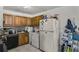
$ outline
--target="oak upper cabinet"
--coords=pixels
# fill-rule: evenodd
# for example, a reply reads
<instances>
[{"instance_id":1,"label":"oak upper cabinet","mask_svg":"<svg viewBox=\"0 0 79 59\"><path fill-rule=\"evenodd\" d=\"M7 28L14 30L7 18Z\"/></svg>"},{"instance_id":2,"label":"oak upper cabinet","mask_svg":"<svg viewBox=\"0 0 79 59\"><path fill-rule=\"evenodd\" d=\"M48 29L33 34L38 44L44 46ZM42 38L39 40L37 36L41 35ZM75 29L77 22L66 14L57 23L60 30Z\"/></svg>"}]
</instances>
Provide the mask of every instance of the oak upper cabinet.
<instances>
[{"instance_id":1,"label":"oak upper cabinet","mask_svg":"<svg viewBox=\"0 0 79 59\"><path fill-rule=\"evenodd\" d=\"M27 18L25 17L21 17L21 23L23 26L27 26Z\"/></svg>"},{"instance_id":2,"label":"oak upper cabinet","mask_svg":"<svg viewBox=\"0 0 79 59\"><path fill-rule=\"evenodd\" d=\"M32 19L32 26L39 26L39 23L42 18L43 20L43 16L41 15L42 16L37 16L33 18Z\"/></svg>"},{"instance_id":3,"label":"oak upper cabinet","mask_svg":"<svg viewBox=\"0 0 79 59\"><path fill-rule=\"evenodd\" d=\"M26 20L26 24L27 26L31 26L31 18L27 17Z\"/></svg>"},{"instance_id":4,"label":"oak upper cabinet","mask_svg":"<svg viewBox=\"0 0 79 59\"><path fill-rule=\"evenodd\" d=\"M4 14L4 18L3 16L4 19L3 24L4 22L4 26L15 26L13 27L22 26L31 26L31 18L29 17L17 16Z\"/></svg>"},{"instance_id":5,"label":"oak upper cabinet","mask_svg":"<svg viewBox=\"0 0 79 59\"><path fill-rule=\"evenodd\" d=\"M26 18L25 17L21 17L21 22L22 26L25 26L26 24Z\"/></svg>"},{"instance_id":6,"label":"oak upper cabinet","mask_svg":"<svg viewBox=\"0 0 79 59\"><path fill-rule=\"evenodd\" d=\"M14 19L15 17L14 21L15 19L14 24L16 26L31 26L31 18L27 17L15 16Z\"/></svg>"},{"instance_id":7,"label":"oak upper cabinet","mask_svg":"<svg viewBox=\"0 0 79 59\"><path fill-rule=\"evenodd\" d=\"M20 26L20 23L21 21L19 16L14 16L13 23L14 26Z\"/></svg>"},{"instance_id":8,"label":"oak upper cabinet","mask_svg":"<svg viewBox=\"0 0 79 59\"><path fill-rule=\"evenodd\" d=\"M25 22L24 19L25 21L24 17L18 16L14 16L14 22L13 20L14 26L24 26L25 25L24 22Z\"/></svg>"},{"instance_id":9,"label":"oak upper cabinet","mask_svg":"<svg viewBox=\"0 0 79 59\"><path fill-rule=\"evenodd\" d=\"M13 16L12 15L4 14L3 15L3 26L13 26Z\"/></svg>"},{"instance_id":10,"label":"oak upper cabinet","mask_svg":"<svg viewBox=\"0 0 79 59\"><path fill-rule=\"evenodd\" d=\"M31 26L31 18L27 17L20 17L21 22L20 22L22 26Z\"/></svg>"}]
</instances>

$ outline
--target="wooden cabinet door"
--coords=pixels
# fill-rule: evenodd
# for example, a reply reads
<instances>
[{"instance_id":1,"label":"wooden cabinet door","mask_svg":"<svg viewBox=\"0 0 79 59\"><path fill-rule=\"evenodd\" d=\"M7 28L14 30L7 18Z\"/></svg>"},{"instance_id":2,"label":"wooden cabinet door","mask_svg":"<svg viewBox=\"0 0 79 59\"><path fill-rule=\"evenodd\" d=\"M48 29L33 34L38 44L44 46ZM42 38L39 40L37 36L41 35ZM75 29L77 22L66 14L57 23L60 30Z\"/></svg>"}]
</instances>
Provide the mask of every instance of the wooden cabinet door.
<instances>
[{"instance_id":1,"label":"wooden cabinet door","mask_svg":"<svg viewBox=\"0 0 79 59\"><path fill-rule=\"evenodd\" d=\"M37 16L33 18L32 19L32 26L39 26L39 23L42 18L43 20L43 16Z\"/></svg>"},{"instance_id":2,"label":"wooden cabinet door","mask_svg":"<svg viewBox=\"0 0 79 59\"><path fill-rule=\"evenodd\" d=\"M34 26L34 18L32 18L31 21L32 26Z\"/></svg>"},{"instance_id":3,"label":"wooden cabinet door","mask_svg":"<svg viewBox=\"0 0 79 59\"><path fill-rule=\"evenodd\" d=\"M27 22L26 18L24 17L22 17L21 22L23 23L20 23L24 26L26 26Z\"/></svg>"},{"instance_id":4,"label":"wooden cabinet door","mask_svg":"<svg viewBox=\"0 0 79 59\"><path fill-rule=\"evenodd\" d=\"M40 21L42 18L42 16L37 16L36 19L36 26L39 26Z\"/></svg>"},{"instance_id":5,"label":"wooden cabinet door","mask_svg":"<svg viewBox=\"0 0 79 59\"><path fill-rule=\"evenodd\" d=\"M6 26L13 26L13 16L12 15L8 15L4 14L3 17L4 21L3 19L3 25Z\"/></svg>"},{"instance_id":6,"label":"wooden cabinet door","mask_svg":"<svg viewBox=\"0 0 79 59\"><path fill-rule=\"evenodd\" d=\"M29 39L28 33L20 33L19 36L19 45L23 45L28 43Z\"/></svg>"},{"instance_id":7,"label":"wooden cabinet door","mask_svg":"<svg viewBox=\"0 0 79 59\"><path fill-rule=\"evenodd\" d=\"M23 22L23 17L19 17L19 26L23 26L24 25Z\"/></svg>"},{"instance_id":8,"label":"wooden cabinet door","mask_svg":"<svg viewBox=\"0 0 79 59\"><path fill-rule=\"evenodd\" d=\"M26 26L31 26L31 18L27 17L21 17L21 25Z\"/></svg>"},{"instance_id":9,"label":"wooden cabinet door","mask_svg":"<svg viewBox=\"0 0 79 59\"><path fill-rule=\"evenodd\" d=\"M11 15L13 16L5 14L4 15L4 22L3 20L4 26L16 26L14 27L19 26L31 26L31 24L32 22L30 17L25 17L19 16L15 16Z\"/></svg>"},{"instance_id":10,"label":"wooden cabinet door","mask_svg":"<svg viewBox=\"0 0 79 59\"><path fill-rule=\"evenodd\" d=\"M20 24L21 21L19 16L14 16L14 26L20 26L21 22Z\"/></svg>"},{"instance_id":11,"label":"wooden cabinet door","mask_svg":"<svg viewBox=\"0 0 79 59\"><path fill-rule=\"evenodd\" d=\"M24 17L21 17L21 25L24 26L25 25L25 21Z\"/></svg>"},{"instance_id":12,"label":"wooden cabinet door","mask_svg":"<svg viewBox=\"0 0 79 59\"><path fill-rule=\"evenodd\" d=\"M33 18L32 19L32 26L37 26L37 21L35 17Z\"/></svg>"},{"instance_id":13,"label":"wooden cabinet door","mask_svg":"<svg viewBox=\"0 0 79 59\"><path fill-rule=\"evenodd\" d=\"M16 26L27 26L28 25L27 18L26 17L16 16L15 15L14 24Z\"/></svg>"},{"instance_id":14,"label":"wooden cabinet door","mask_svg":"<svg viewBox=\"0 0 79 59\"><path fill-rule=\"evenodd\" d=\"M26 24L27 26L31 26L31 18L27 18L26 20L27 20Z\"/></svg>"}]
</instances>

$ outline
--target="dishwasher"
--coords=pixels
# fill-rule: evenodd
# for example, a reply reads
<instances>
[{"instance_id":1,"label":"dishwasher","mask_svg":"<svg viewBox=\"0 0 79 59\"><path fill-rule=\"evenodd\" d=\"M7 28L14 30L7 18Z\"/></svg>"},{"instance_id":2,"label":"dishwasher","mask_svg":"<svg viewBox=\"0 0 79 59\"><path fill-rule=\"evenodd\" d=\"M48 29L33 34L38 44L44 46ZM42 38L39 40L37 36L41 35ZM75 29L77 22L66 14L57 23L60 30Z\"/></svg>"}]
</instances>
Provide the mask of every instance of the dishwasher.
<instances>
[{"instance_id":1,"label":"dishwasher","mask_svg":"<svg viewBox=\"0 0 79 59\"><path fill-rule=\"evenodd\" d=\"M32 32L31 35L32 33L31 38L32 42L31 43L34 47L39 48L39 33L37 32Z\"/></svg>"}]
</instances>

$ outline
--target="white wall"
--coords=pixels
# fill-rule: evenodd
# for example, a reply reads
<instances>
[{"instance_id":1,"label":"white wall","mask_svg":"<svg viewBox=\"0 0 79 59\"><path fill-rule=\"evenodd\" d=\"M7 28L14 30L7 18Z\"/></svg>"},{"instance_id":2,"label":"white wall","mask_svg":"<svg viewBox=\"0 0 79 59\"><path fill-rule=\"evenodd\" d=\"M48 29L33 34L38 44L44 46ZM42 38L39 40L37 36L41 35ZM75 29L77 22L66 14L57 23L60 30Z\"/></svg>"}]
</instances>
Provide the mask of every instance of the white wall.
<instances>
[{"instance_id":1,"label":"white wall","mask_svg":"<svg viewBox=\"0 0 79 59\"><path fill-rule=\"evenodd\" d=\"M78 28L79 26L79 6L76 6L73 8L77 10L75 10L77 15L75 19L77 26Z\"/></svg>"},{"instance_id":2,"label":"white wall","mask_svg":"<svg viewBox=\"0 0 79 59\"><path fill-rule=\"evenodd\" d=\"M3 28L3 7L0 6L0 28Z\"/></svg>"}]
</instances>

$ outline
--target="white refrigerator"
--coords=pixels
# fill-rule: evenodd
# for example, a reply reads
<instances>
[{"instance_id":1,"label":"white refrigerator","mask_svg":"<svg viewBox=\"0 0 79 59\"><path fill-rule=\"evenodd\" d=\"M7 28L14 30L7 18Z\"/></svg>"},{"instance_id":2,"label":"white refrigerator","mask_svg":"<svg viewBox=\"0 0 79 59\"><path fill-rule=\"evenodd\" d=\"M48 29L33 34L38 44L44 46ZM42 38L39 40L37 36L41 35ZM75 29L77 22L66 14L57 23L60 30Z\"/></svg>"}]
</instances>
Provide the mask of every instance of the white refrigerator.
<instances>
[{"instance_id":1,"label":"white refrigerator","mask_svg":"<svg viewBox=\"0 0 79 59\"><path fill-rule=\"evenodd\" d=\"M43 20L40 21L40 49L47 52L57 52L58 50L58 41L59 35L59 31L58 24L59 26L58 21L58 20L51 18L53 19L48 19L47 21Z\"/></svg>"}]
</instances>

